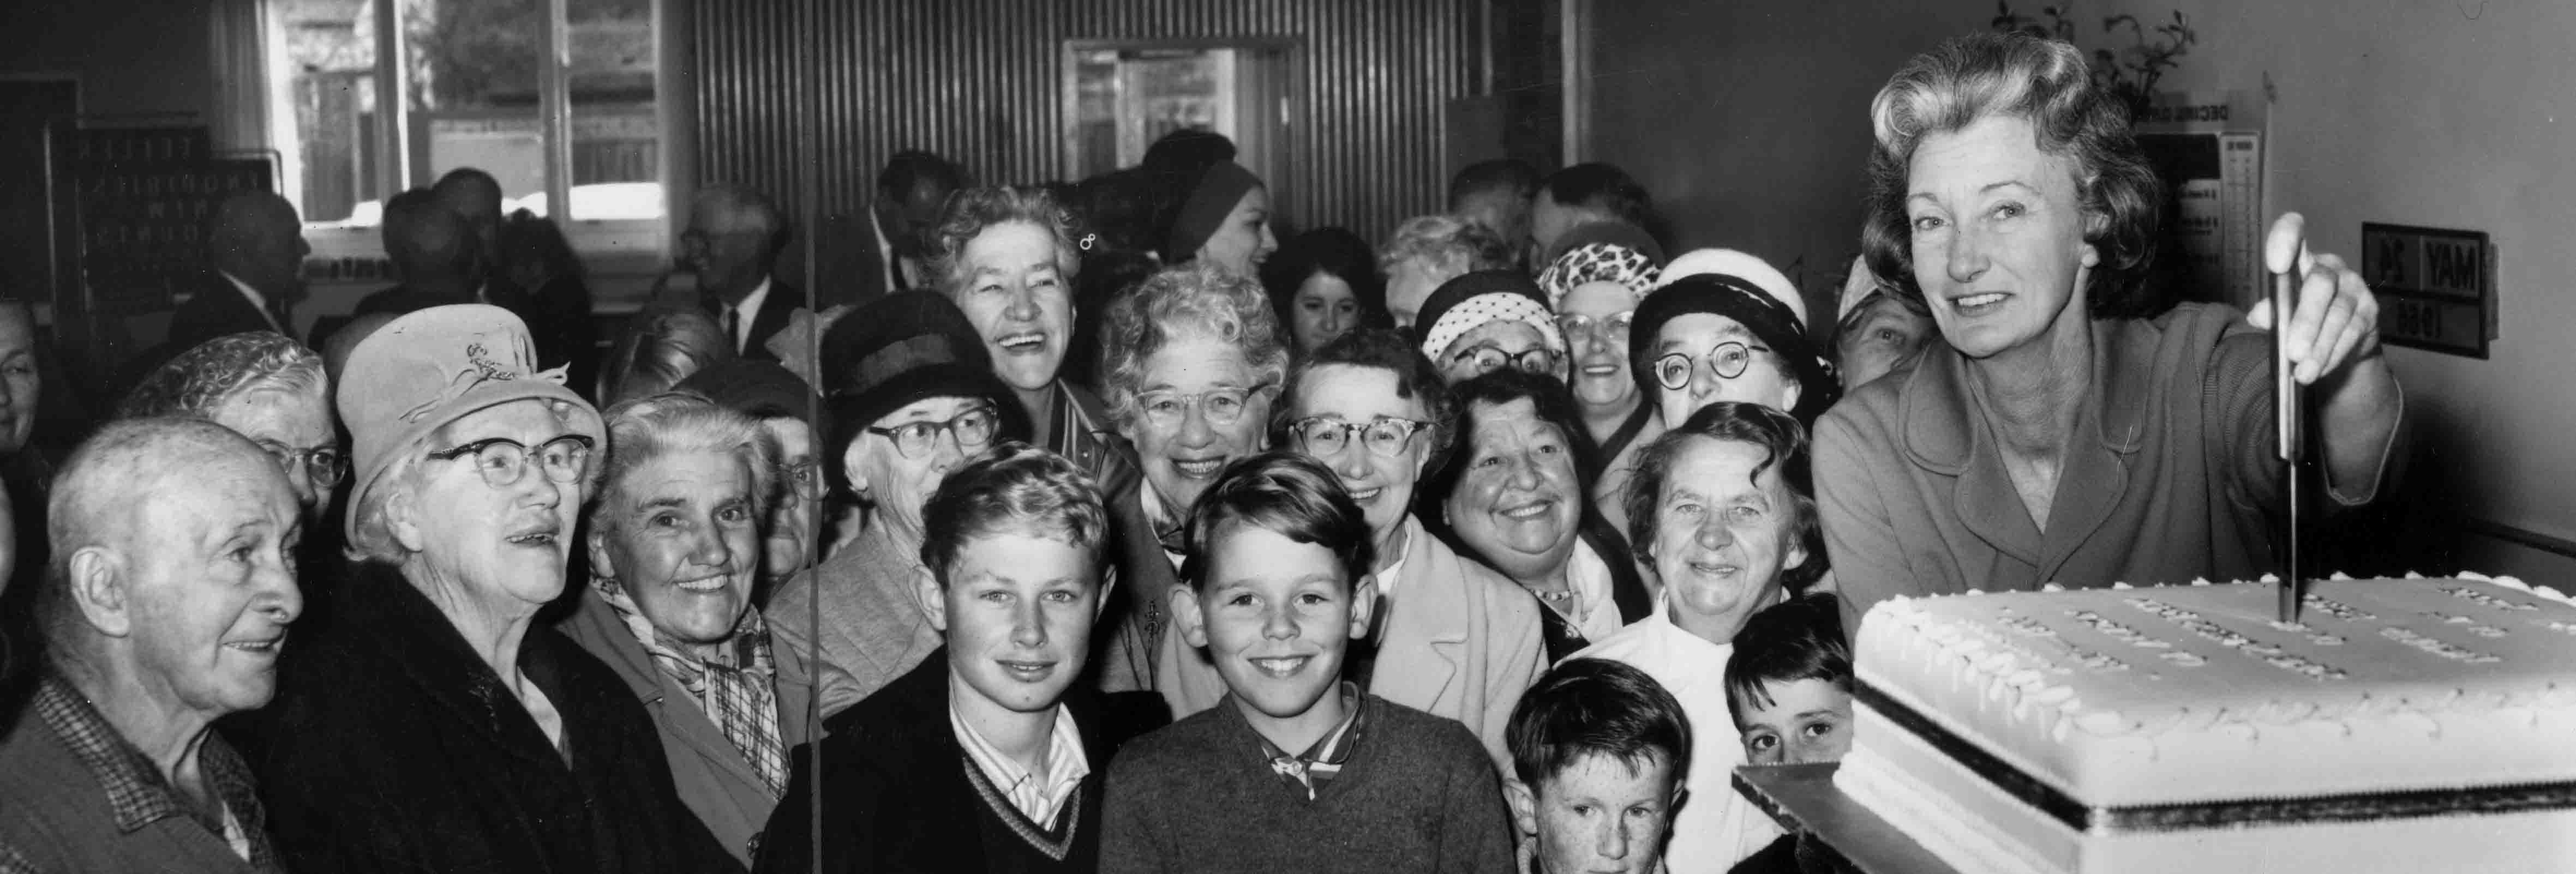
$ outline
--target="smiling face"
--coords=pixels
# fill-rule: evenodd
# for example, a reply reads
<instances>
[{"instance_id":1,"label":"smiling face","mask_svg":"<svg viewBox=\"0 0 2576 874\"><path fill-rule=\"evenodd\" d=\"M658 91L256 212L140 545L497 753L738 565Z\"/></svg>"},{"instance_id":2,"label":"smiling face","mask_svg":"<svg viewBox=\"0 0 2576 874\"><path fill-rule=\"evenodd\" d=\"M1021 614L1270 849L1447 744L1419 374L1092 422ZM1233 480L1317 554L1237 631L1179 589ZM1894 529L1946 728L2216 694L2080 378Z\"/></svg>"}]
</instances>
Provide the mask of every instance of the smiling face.
<instances>
[{"instance_id":1,"label":"smiling face","mask_svg":"<svg viewBox=\"0 0 2576 874\"><path fill-rule=\"evenodd\" d=\"M1064 360L1072 332L1074 309L1069 284L1059 271L1054 236L1047 230L1029 222L1011 222L988 227L967 242L959 256L959 276L952 278L951 296L982 335L998 376L1016 390L1033 392L1050 386Z\"/></svg>"},{"instance_id":2,"label":"smiling face","mask_svg":"<svg viewBox=\"0 0 2576 874\"><path fill-rule=\"evenodd\" d=\"M594 513L589 543L593 574L617 581L651 625L683 646L711 648L731 638L750 605L758 569L760 535L753 474L743 456L729 452L692 452L664 455L626 473L621 487Z\"/></svg>"},{"instance_id":3,"label":"smiling face","mask_svg":"<svg viewBox=\"0 0 2576 874\"><path fill-rule=\"evenodd\" d=\"M1256 185L1242 196L1215 232L1201 246L1195 257L1238 277L1255 278L1259 267L1279 246L1270 224L1270 200L1265 188Z\"/></svg>"},{"instance_id":4,"label":"smiling face","mask_svg":"<svg viewBox=\"0 0 2576 874\"><path fill-rule=\"evenodd\" d=\"M1032 713L1054 706L1085 669L1091 633L1101 605L1101 584L1095 553L1055 537L1005 530L971 537L961 545L949 569L949 582L943 587L925 569L919 575L917 592L930 623L944 633L950 668L952 699L961 711Z\"/></svg>"},{"instance_id":5,"label":"smiling face","mask_svg":"<svg viewBox=\"0 0 2576 874\"><path fill-rule=\"evenodd\" d=\"M1852 693L1824 680L1805 678L1789 682L1765 681L1762 688L1770 703L1747 699L1737 701L1739 735L1750 764L1759 765L1839 762L1852 746Z\"/></svg>"},{"instance_id":6,"label":"smiling face","mask_svg":"<svg viewBox=\"0 0 2576 874\"><path fill-rule=\"evenodd\" d=\"M295 549L301 534L299 504L272 462L245 448L192 466L184 476L165 476L159 491L132 511L136 526L122 550L129 635L145 687L155 695L210 717L264 706L274 694L276 665L291 623L303 606L295 575Z\"/></svg>"},{"instance_id":7,"label":"smiling face","mask_svg":"<svg viewBox=\"0 0 2576 874\"><path fill-rule=\"evenodd\" d=\"M1585 331L1569 331L1566 338L1572 360L1569 385L1578 403L1589 409L1621 409L1632 403L1638 389L1630 373L1625 327L1613 331L1612 324L1624 326L1635 309L1639 298L1626 286L1616 282L1596 281L1580 284L1566 293L1557 308L1562 316L1580 316L1590 320L1595 328Z\"/></svg>"},{"instance_id":8,"label":"smiling face","mask_svg":"<svg viewBox=\"0 0 2576 874\"><path fill-rule=\"evenodd\" d=\"M432 575L460 584L475 598L534 610L561 594L571 538L584 496L584 481L556 482L545 475L535 457L535 448L577 432L547 401L531 399L508 402L471 413L440 429L418 449L425 454L492 438L506 438L531 448L531 456L516 483L494 488L476 470L476 456L421 460L406 494L393 494L388 508L397 538Z\"/></svg>"},{"instance_id":9,"label":"smiling face","mask_svg":"<svg viewBox=\"0 0 2576 874\"><path fill-rule=\"evenodd\" d=\"M1457 536L1494 567L1514 579L1526 582L1547 579L1563 569L1577 542L1577 525L1583 500L1567 435L1555 425L1539 417L1531 400L1517 399L1504 404L1474 403L1463 413L1474 436L1473 444L1463 448L1467 455L1466 469L1443 508Z\"/></svg>"},{"instance_id":10,"label":"smiling face","mask_svg":"<svg viewBox=\"0 0 2576 874\"><path fill-rule=\"evenodd\" d=\"M1336 473L1356 504L1363 509L1374 541L1385 550L1409 513L1415 485L1429 457L1434 438L1427 430L1415 433L1399 456L1385 456L1368 449L1356 433L1332 456L1314 456ZM1398 396L1399 377L1384 368L1329 363L1311 369L1300 379L1291 410L1291 418L1323 417L1362 425L1384 418L1427 421L1432 418L1421 397L1405 398ZM1382 553L1381 560L1390 560L1395 556Z\"/></svg>"},{"instance_id":11,"label":"smiling face","mask_svg":"<svg viewBox=\"0 0 2576 874\"><path fill-rule=\"evenodd\" d=\"M1263 429L1269 417L1271 392L1252 392L1240 418L1231 423L1212 422L1206 415L1207 403L1187 404L1177 424L1158 425L1140 413L1121 427L1122 434L1136 446L1147 479L1176 515L1184 515L1229 460L1262 451L1266 443ZM1255 389L1255 372L1240 346L1196 334L1180 338L1149 355L1142 365L1136 393L1171 392L1180 395L1195 395L1217 389Z\"/></svg>"},{"instance_id":12,"label":"smiling face","mask_svg":"<svg viewBox=\"0 0 2576 874\"><path fill-rule=\"evenodd\" d=\"M1303 282L1290 302L1290 323L1295 349L1301 355L1320 347L1332 339L1357 327L1360 319L1360 305L1350 285L1339 277L1318 270Z\"/></svg>"},{"instance_id":13,"label":"smiling face","mask_svg":"<svg viewBox=\"0 0 2576 874\"><path fill-rule=\"evenodd\" d=\"M1656 345L1649 364L1672 352L1693 356L1688 383L1682 389L1669 389L1657 384L1659 410L1667 426L1678 425L1702 408L1720 401L1752 402L1787 412L1795 407L1801 391L1778 352L1749 348L1766 345L1741 323L1732 318L1708 313L1689 313L1666 320L1658 330ZM1709 357L1718 346L1731 342L1747 345L1751 358L1744 371L1734 378L1721 378L1709 365Z\"/></svg>"},{"instance_id":14,"label":"smiling face","mask_svg":"<svg viewBox=\"0 0 2576 874\"><path fill-rule=\"evenodd\" d=\"M1515 320L1492 320L1472 328L1451 343L1436 362L1445 383L1452 385L1501 367L1519 367L1519 356L1534 350L1546 350L1546 339L1539 329L1526 322ZM1500 353L1503 363L1489 368L1478 362L1480 350L1488 348ZM1558 356L1556 366L1538 372L1562 378L1562 357Z\"/></svg>"},{"instance_id":15,"label":"smiling face","mask_svg":"<svg viewBox=\"0 0 2576 874\"><path fill-rule=\"evenodd\" d=\"M1663 755L1651 752L1641 768L1608 754L1588 753L1574 759L1534 790L1513 780L1508 793L1520 829L1537 837L1538 864L1531 870L1557 874L1642 874L1658 870L1678 797L1681 777Z\"/></svg>"},{"instance_id":16,"label":"smiling face","mask_svg":"<svg viewBox=\"0 0 2576 874\"><path fill-rule=\"evenodd\" d=\"M1796 536L1796 499L1762 445L1694 436L1679 449L1657 489L1655 534L1650 550L1677 625L1713 643L1729 643L1753 612L1777 599L1782 571L1802 565L1807 557Z\"/></svg>"},{"instance_id":17,"label":"smiling face","mask_svg":"<svg viewBox=\"0 0 2576 874\"><path fill-rule=\"evenodd\" d=\"M338 453L338 442L330 407L320 383L303 390L262 389L240 392L220 402L212 412L213 421L253 441L280 458L283 470L301 505L309 512L318 512L330 489L314 479L305 460L313 450L326 449Z\"/></svg>"},{"instance_id":18,"label":"smiling face","mask_svg":"<svg viewBox=\"0 0 2576 874\"><path fill-rule=\"evenodd\" d=\"M1374 581L1362 580L1355 588L1340 560L1322 544L1302 543L1258 526L1230 521L1211 536L1203 584L1174 587L1174 615L1187 644L1206 648L1227 688L1246 717L1265 737L1319 737L1343 719L1338 696L1332 695L1349 641L1364 636L1375 595Z\"/></svg>"},{"instance_id":19,"label":"smiling face","mask_svg":"<svg viewBox=\"0 0 2576 874\"><path fill-rule=\"evenodd\" d=\"M36 420L41 388L36 361L35 329L30 312L21 304L0 304L0 454L14 454L25 446Z\"/></svg>"},{"instance_id":20,"label":"smiling face","mask_svg":"<svg viewBox=\"0 0 2576 874\"><path fill-rule=\"evenodd\" d=\"M903 455L893 438L862 430L844 451L844 469L850 474L853 488L867 495L879 513L911 540L920 537L922 508L951 470L990 443L960 446L952 428L935 434L928 451L915 458ZM993 414L993 403L985 398L935 397L913 402L877 420L873 427L892 430L914 423L950 421L973 410Z\"/></svg>"},{"instance_id":21,"label":"smiling face","mask_svg":"<svg viewBox=\"0 0 2576 874\"><path fill-rule=\"evenodd\" d=\"M2041 151L2031 121L2016 115L1991 115L1958 130L1925 136L1909 163L1907 209L1914 274L1945 340L1967 357L1983 358L2086 326L2089 276L2100 255L2083 237L2090 218L2083 209L2073 160Z\"/></svg>"}]
</instances>

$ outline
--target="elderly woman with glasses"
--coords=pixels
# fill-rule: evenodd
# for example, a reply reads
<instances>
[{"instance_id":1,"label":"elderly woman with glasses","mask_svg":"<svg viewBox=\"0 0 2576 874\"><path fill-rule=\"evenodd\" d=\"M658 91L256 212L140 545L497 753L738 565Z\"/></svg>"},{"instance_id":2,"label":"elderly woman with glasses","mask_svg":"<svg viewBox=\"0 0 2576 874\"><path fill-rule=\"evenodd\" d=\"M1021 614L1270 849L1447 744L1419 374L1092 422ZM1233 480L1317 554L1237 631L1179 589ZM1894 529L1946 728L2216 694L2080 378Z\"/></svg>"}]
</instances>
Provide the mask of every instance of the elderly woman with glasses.
<instances>
[{"instance_id":1,"label":"elderly woman with glasses","mask_svg":"<svg viewBox=\"0 0 2576 874\"><path fill-rule=\"evenodd\" d=\"M1653 596L1638 570L1627 541L1589 504L1585 460L1595 452L1566 389L1551 378L1504 368L1460 383L1450 389L1458 409L1455 447L1425 481L1427 500L1419 503L1467 554L1502 573L1531 593L1542 606L1542 631L1550 663L1559 660L1643 617Z\"/></svg>"},{"instance_id":2,"label":"elderly woman with glasses","mask_svg":"<svg viewBox=\"0 0 2576 874\"><path fill-rule=\"evenodd\" d=\"M1418 323L1421 353L1432 362L1447 385L1507 367L1564 380L1567 348L1564 337L1541 289L1530 277L1516 270L1490 270L1467 274L1445 283L1425 301Z\"/></svg>"},{"instance_id":3,"label":"elderly woman with glasses","mask_svg":"<svg viewBox=\"0 0 2576 874\"><path fill-rule=\"evenodd\" d=\"M984 341L965 315L942 293L916 290L883 297L833 323L822 339L821 372L829 421L824 456L869 512L864 530L827 560L789 579L768 601L767 622L780 647L814 654L822 715L834 715L904 675L940 647L941 639L918 605L913 588L923 570L923 507L952 469L999 440L1024 438L1028 427L1010 388L995 377Z\"/></svg>"},{"instance_id":4,"label":"elderly woman with glasses","mask_svg":"<svg viewBox=\"0 0 2576 874\"><path fill-rule=\"evenodd\" d=\"M738 860L748 866L760 833L788 781L788 751L805 739L810 684L800 652L773 648L767 625L752 605L762 555L761 530L773 488L779 445L758 421L693 393L677 392L621 403L605 414L610 443L587 524L590 584L561 630L617 673L652 715L681 800Z\"/></svg>"},{"instance_id":5,"label":"elderly woman with glasses","mask_svg":"<svg viewBox=\"0 0 2576 874\"><path fill-rule=\"evenodd\" d=\"M1795 310L1773 291L1745 278L1721 274L1697 274L1676 279L1648 294L1636 310L1628 345L1632 371L1641 391L1654 397L1665 427L1673 427L1708 405L1722 401L1759 403L1788 413L1808 426L1840 397L1841 385L1808 336Z\"/></svg>"},{"instance_id":6,"label":"elderly woman with glasses","mask_svg":"<svg viewBox=\"0 0 2576 874\"><path fill-rule=\"evenodd\" d=\"M1274 312L1257 282L1207 265L1187 265L1160 271L1112 306L1105 328L1102 361L1105 399L1121 436L1132 445L1145 476L1138 496L1144 518L1175 570L1183 562L1183 527L1192 505L1230 460L1261 452L1267 445L1265 427L1289 358ZM1121 623L1106 635L1107 657L1118 664L1151 663L1157 678L1167 648L1168 598L1136 597Z\"/></svg>"},{"instance_id":7,"label":"elderly woman with glasses","mask_svg":"<svg viewBox=\"0 0 2576 874\"><path fill-rule=\"evenodd\" d=\"M1377 557L1375 572L1384 620L1370 630L1368 652L1346 662L1346 675L1377 697L1459 721L1479 737L1499 764L1509 762L1503 733L1513 706L1546 667L1538 604L1508 578L1454 550L1428 532L1411 511L1417 482L1428 464L1448 446L1453 411L1439 375L1404 336L1391 330L1364 329L1330 341L1297 367L1275 420L1285 447L1310 455L1334 471L1369 523ZM1206 653L1167 643L1160 687L1178 717L1205 709L1220 701L1225 689Z\"/></svg>"},{"instance_id":8,"label":"elderly woman with glasses","mask_svg":"<svg viewBox=\"0 0 2576 874\"><path fill-rule=\"evenodd\" d=\"M219 336L184 352L145 377L118 406L117 418L180 416L206 419L244 436L276 457L308 518L318 518L332 490L348 471L339 443L321 356L280 334L263 331Z\"/></svg>"},{"instance_id":9,"label":"elderly woman with glasses","mask_svg":"<svg viewBox=\"0 0 2576 874\"><path fill-rule=\"evenodd\" d=\"M2224 305L2180 303L2143 280L2155 243L2160 185L2131 132L2123 102L2095 86L2083 54L2068 44L2024 35L1987 34L1956 39L1909 61L1876 96L1865 248L1871 271L1926 304L1942 338L1913 365L1876 381L1816 427L1818 485L1829 545L1854 611L1885 598L1983 590L2032 590L2052 581L2077 588L2256 577L2271 563L2273 524L2293 485L2276 456L2273 329L2295 379L2314 393L2306 411L2333 506L2365 504L2380 491L2399 438L2403 395L2378 341L2376 298L2341 258L2304 251L2302 218L2285 214L2270 229L2265 270L2299 283L2286 324L2267 306L2248 316Z\"/></svg>"},{"instance_id":10,"label":"elderly woman with glasses","mask_svg":"<svg viewBox=\"0 0 2576 874\"><path fill-rule=\"evenodd\" d=\"M602 432L596 411L562 384L562 370L537 372L532 341L519 318L495 306L453 304L403 315L358 344L338 391L338 406L353 438L357 473L348 539L360 563L319 638L288 650L261 754L254 762L271 808L270 822L289 870L560 870L705 871L740 867L679 801L661 743L643 706L613 670L534 617L564 590L567 558Z\"/></svg>"},{"instance_id":11,"label":"elderly woman with glasses","mask_svg":"<svg viewBox=\"0 0 2576 874\"><path fill-rule=\"evenodd\" d=\"M1651 397L1634 377L1627 355L1632 326L1638 305L1662 277L1663 249L1646 231L1623 222L1601 221L1577 226L1564 235L1565 252L1541 269L1537 278L1567 342L1570 358L1566 380L1589 436L1598 448L1583 474L1594 483L1593 502L1614 528L1626 524L1619 497L1633 466L1636 449L1662 432L1663 426Z\"/></svg>"}]
</instances>

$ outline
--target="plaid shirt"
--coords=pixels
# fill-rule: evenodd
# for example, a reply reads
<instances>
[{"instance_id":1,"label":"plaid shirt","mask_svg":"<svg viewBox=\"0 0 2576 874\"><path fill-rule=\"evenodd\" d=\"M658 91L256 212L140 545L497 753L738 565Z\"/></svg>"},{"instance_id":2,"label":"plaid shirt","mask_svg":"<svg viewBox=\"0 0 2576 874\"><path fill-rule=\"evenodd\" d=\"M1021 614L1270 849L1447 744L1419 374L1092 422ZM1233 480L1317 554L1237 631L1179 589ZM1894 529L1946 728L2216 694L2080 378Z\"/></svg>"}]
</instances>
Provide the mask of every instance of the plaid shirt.
<instances>
[{"instance_id":1,"label":"plaid shirt","mask_svg":"<svg viewBox=\"0 0 2576 874\"><path fill-rule=\"evenodd\" d=\"M1283 779L1302 790L1310 801L1344 768L1364 734L1367 698L1355 683L1346 680L1339 683L1337 691L1346 712L1345 720L1299 755L1290 755L1267 738L1255 733L1260 742L1264 758L1273 771Z\"/></svg>"},{"instance_id":2,"label":"plaid shirt","mask_svg":"<svg viewBox=\"0 0 2576 874\"><path fill-rule=\"evenodd\" d=\"M211 815L196 808L176 792L154 763L124 738L79 692L53 674L43 678L31 700L28 711L70 749L78 761L95 777L106 795L118 830L130 833L167 818L187 817L230 845L256 870L278 870L250 773L240 756L211 731L199 748L199 770L224 809ZM12 847L0 844L0 874L32 870L32 865Z\"/></svg>"}]
</instances>

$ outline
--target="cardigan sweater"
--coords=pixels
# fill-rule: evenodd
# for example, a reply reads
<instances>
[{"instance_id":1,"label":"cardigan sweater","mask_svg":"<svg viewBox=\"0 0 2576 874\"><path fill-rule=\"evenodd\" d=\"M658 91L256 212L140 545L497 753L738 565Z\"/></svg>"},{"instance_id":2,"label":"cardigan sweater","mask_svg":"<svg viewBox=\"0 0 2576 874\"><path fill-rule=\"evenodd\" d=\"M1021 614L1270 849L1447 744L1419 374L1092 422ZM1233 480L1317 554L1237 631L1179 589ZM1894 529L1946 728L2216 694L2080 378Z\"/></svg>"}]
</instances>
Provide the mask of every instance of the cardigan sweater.
<instances>
[{"instance_id":1,"label":"cardigan sweater","mask_svg":"<svg viewBox=\"0 0 2576 874\"><path fill-rule=\"evenodd\" d=\"M989 800L977 789L973 764L957 740L949 718L949 666L945 650L938 650L878 693L826 721L826 738L794 749L790 785L765 830L754 870L790 874L810 872L978 872L1027 869L1040 857L1019 835L1009 834L1002 810L1010 803L996 791ZM1070 853L1042 868L1088 872L1096 861L1105 767L1123 742L1169 721L1159 699L1150 693L1098 694L1077 680L1061 703L1072 713L1093 769L1057 818L1072 830ZM813 857L813 757L822 755L820 801L825 818L820 866Z\"/></svg>"},{"instance_id":2,"label":"cardigan sweater","mask_svg":"<svg viewBox=\"0 0 2576 874\"><path fill-rule=\"evenodd\" d=\"M661 744L641 703L615 673L543 622L532 623L520 644L520 671L553 703L563 722L558 747L440 611L389 564L359 564L323 633L291 642L281 663L277 696L265 712L267 737L252 761L286 870L302 872L700 872L742 869L678 799Z\"/></svg>"},{"instance_id":3,"label":"cardigan sweater","mask_svg":"<svg viewBox=\"0 0 2576 874\"><path fill-rule=\"evenodd\" d=\"M1100 870L1114 874L1129 872L1479 872L1501 874L1514 870L1514 844L1496 770L1474 736L1456 722L1372 696L1367 730L1336 777L1318 788L1313 799L1273 771L1258 734L1231 700L1131 743L1111 765Z\"/></svg>"},{"instance_id":4,"label":"cardigan sweater","mask_svg":"<svg viewBox=\"0 0 2576 874\"><path fill-rule=\"evenodd\" d=\"M1509 716L1524 692L1547 668L1539 601L1502 574L1459 554L1408 515L1407 553L1386 596L1371 623L1383 627L1367 689L1372 695L1463 724L1483 743L1498 770L1512 761L1504 742ZM1227 692L1205 649L1187 646L1180 634L1165 635L1157 664L1159 689L1178 717L1211 709Z\"/></svg>"},{"instance_id":5,"label":"cardigan sweater","mask_svg":"<svg viewBox=\"0 0 2576 874\"><path fill-rule=\"evenodd\" d=\"M740 750L723 733L693 694L658 666L646 648L593 589L584 585L577 596L578 606L557 626L566 636L607 665L643 703L661 742L680 799L742 865L748 866L760 832L778 801ZM806 740L813 681L801 652L778 644L773 637L771 649L776 671L773 683L782 743L790 750Z\"/></svg>"},{"instance_id":6,"label":"cardigan sweater","mask_svg":"<svg viewBox=\"0 0 2576 874\"><path fill-rule=\"evenodd\" d=\"M2036 527L2005 467L1998 440L1971 400L1968 363L1953 349L1935 346L1912 365L1864 386L1825 415L1817 425L1813 468L1823 532L1846 605L1845 628L1854 629L1866 608L1886 598L1984 591L2031 591L2051 582L2074 588L2251 579L2264 573L2272 557L2269 515L2283 505L2285 491L2275 454L2268 334L2251 328L2236 309L2186 302L2153 319L2093 320L2093 383L2080 404L2045 532ZM2385 477L2401 428L2382 449L2374 480L2329 492L2329 506L2367 503Z\"/></svg>"},{"instance_id":7,"label":"cardigan sweater","mask_svg":"<svg viewBox=\"0 0 2576 874\"><path fill-rule=\"evenodd\" d=\"M940 634L929 623L914 592L922 565L917 554L897 547L880 525L870 525L828 560L794 576L773 593L764 612L777 650L812 654L812 668L822 684L817 704L826 717L843 711L914 668L941 645ZM808 640L808 622L818 614L812 602L819 585L820 638Z\"/></svg>"}]
</instances>

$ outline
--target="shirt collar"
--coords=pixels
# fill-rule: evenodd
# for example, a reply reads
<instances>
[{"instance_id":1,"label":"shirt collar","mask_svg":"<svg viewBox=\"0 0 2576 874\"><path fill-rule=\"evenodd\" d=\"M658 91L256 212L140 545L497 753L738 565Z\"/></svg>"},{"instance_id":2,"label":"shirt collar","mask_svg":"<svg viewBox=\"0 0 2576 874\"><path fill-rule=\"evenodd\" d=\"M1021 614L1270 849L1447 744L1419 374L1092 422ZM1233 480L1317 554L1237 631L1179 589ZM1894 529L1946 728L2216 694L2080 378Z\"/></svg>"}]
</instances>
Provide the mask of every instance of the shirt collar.
<instances>
[{"instance_id":1,"label":"shirt collar","mask_svg":"<svg viewBox=\"0 0 2576 874\"><path fill-rule=\"evenodd\" d=\"M1364 719L1367 709L1367 697L1353 681L1343 680L1337 683L1336 690L1345 711L1344 719L1300 754L1292 756L1257 731L1253 732L1260 745L1266 763L1290 758L1308 764L1342 765L1347 762L1363 735Z\"/></svg>"},{"instance_id":2,"label":"shirt collar","mask_svg":"<svg viewBox=\"0 0 2576 874\"><path fill-rule=\"evenodd\" d=\"M1033 787L1043 810L1023 810L1033 821L1052 821L1053 813L1091 772L1078 727L1068 708L1057 703L1048 743L1047 773L1038 776L985 739L956 709L953 695L948 706L949 724L958 743L989 780L1006 795L1021 796Z\"/></svg>"},{"instance_id":3,"label":"shirt collar","mask_svg":"<svg viewBox=\"0 0 2576 874\"><path fill-rule=\"evenodd\" d=\"M48 674L40 681L30 708L96 780L107 798L118 831L129 834L166 818L185 817L225 839L224 816L229 814L249 841L248 861L258 868L268 868L271 850L265 836L264 822L247 768L218 735L210 731L199 748L199 771L225 809L210 819L182 800L154 763L119 733L80 692L56 675Z\"/></svg>"},{"instance_id":4,"label":"shirt collar","mask_svg":"<svg viewBox=\"0 0 2576 874\"><path fill-rule=\"evenodd\" d=\"M1383 598L1391 597L1400 580L1414 548L1427 534L1413 515L1408 513L1401 524L1404 542L1395 559L1374 574L1379 596Z\"/></svg>"},{"instance_id":5,"label":"shirt collar","mask_svg":"<svg viewBox=\"0 0 2576 874\"><path fill-rule=\"evenodd\" d=\"M739 352L747 347L757 317L772 286L773 279L765 276L760 283L738 303L731 307L738 315L735 335L731 339Z\"/></svg>"},{"instance_id":6,"label":"shirt collar","mask_svg":"<svg viewBox=\"0 0 2576 874\"><path fill-rule=\"evenodd\" d=\"M261 314L264 319L284 333L283 327L278 325L265 294L241 279L219 268L216 272L242 294Z\"/></svg>"}]
</instances>

